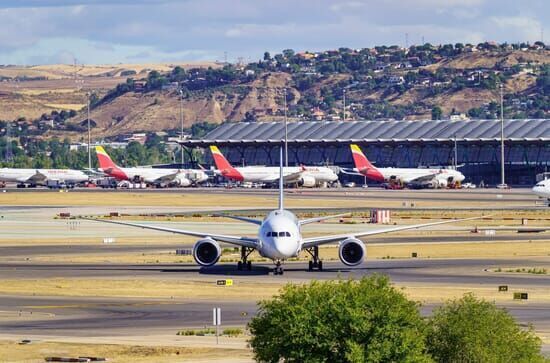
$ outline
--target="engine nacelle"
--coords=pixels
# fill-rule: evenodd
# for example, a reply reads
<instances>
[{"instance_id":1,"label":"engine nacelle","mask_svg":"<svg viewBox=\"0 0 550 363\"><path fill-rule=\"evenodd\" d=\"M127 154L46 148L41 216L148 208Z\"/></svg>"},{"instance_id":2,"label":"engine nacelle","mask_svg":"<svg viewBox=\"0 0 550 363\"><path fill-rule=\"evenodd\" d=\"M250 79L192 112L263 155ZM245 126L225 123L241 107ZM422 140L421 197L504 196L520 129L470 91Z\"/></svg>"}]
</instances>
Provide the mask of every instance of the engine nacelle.
<instances>
[{"instance_id":1,"label":"engine nacelle","mask_svg":"<svg viewBox=\"0 0 550 363\"><path fill-rule=\"evenodd\" d=\"M182 175L177 175L175 179L174 180L174 184L178 185L176 186L186 187L191 185L191 181L186 177Z\"/></svg>"},{"instance_id":2,"label":"engine nacelle","mask_svg":"<svg viewBox=\"0 0 550 363\"><path fill-rule=\"evenodd\" d=\"M350 266L354 266L358 265L363 262L366 257L366 248L364 244L361 240L354 238L349 238L339 243L339 258L345 265Z\"/></svg>"},{"instance_id":3,"label":"engine nacelle","mask_svg":"<svg viewBox=\"0 0 550 363\"><path fill-rule=\"evenodd\" d=\"M211 266L218 262L222 252L218 242L211 238L204 238L196 242L193 249L193 256L198 265L205 266Z\"/></svg>"},{"instance_id":4,"label":"engine nacelle","mask_svg":"<svg viewBox=\"0 0 550 363\"><path fill-rule=\"evenodd\" d=\"M309 175L303 175L298 182L298 185L301 186L310 188L315 187L316 183L316 180L313 176Z\"/></svg>"}]
</instances>

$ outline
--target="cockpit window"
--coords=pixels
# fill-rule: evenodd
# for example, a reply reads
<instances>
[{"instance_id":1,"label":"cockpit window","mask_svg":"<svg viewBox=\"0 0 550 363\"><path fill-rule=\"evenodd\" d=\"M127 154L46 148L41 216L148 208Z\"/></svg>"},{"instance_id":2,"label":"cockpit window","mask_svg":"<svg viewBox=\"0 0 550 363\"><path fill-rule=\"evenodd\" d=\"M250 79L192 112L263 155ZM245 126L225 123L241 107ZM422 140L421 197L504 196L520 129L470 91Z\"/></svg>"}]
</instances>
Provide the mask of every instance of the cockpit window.
<instances>
[{"instance_id":1,"label":"cockpit window","mask_svg":"<svg viewBox=\"0 0 550 363\"><path fill-rule=\"evenodd\" d=\"M290 237L291 235L288 231L278 232L268 231L270 232L266 232L266 237Z\"/></svg>"}]
</instances>

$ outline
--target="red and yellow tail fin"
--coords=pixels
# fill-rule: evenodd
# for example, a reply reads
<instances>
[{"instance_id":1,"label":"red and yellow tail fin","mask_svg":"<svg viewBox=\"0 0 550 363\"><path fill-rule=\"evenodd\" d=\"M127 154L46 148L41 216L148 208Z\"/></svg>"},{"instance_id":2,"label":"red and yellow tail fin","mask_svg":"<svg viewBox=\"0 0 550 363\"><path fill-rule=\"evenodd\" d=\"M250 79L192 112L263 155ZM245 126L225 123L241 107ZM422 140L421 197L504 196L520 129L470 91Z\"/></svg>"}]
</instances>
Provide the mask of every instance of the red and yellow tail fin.
<instances>
[{"instance_id":1,"label":"red and yellow tail fin","mask_svg":"<svg viewBox=\"0 0 550 363\"><path fill-rule=\"evenodd\" d=\"M227 160L220 151L217 146L211 145L210 148L216 167L221 173L224 176L228 178L243 181L243 177L240 172L233 167Z\"/></svg>"},{"instance_id":2,"label":"red and yellow tail fin","mask_svg":"<svg viewBox=\"0 0 550 363\"><path fill-rule=\"evenodd\" d=\"M355 166L358 171L362 174L374 180L380 181L384 181L384 177L376 167L374 167L363 153L358 145L352 143L350 146Z\"/></svg>"},{"instance_id":3,"label":"red and yellow tail fin","mask_svg":"<svg viewBox=\"0 0 550 363\"><path fill-rule=\"evenodd\" d=\"M107 153L102 146L96 146L95 148L97 157L99 162L99 166L100 168L105 170L118 168L116 164L115 164Z\"/></svg>"}]
</instances>

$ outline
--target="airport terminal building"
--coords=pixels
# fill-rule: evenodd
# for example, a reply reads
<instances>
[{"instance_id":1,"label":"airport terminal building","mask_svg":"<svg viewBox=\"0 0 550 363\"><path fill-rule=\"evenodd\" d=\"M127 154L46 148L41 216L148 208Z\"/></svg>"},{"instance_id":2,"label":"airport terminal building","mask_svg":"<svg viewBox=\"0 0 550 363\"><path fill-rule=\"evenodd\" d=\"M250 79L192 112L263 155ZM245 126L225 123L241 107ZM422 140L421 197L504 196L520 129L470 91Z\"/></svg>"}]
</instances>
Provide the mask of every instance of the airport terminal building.
<instances>
[{"instance_id":1,"label":"airport terminal building","mask_svg":"<svg viewBox=\"0 0 550 363\"><path fill-rule=\"evenodd\" d=\"M347 168L354 167L348 144L357 143L374 165L381 167L431 167L454 165L455 144L458 168L466 175L467 180L475 183L500 184L500 144L501 122L496 120L440 121L429 120L423 121L304 121L288 123L288 153L289 165L334 165ZM187 148L204 148L216 144L225 154L228 160L235 165L276 165L278 161L278 148L284 136L284 123L248 123L224 123L200 140L187 140L182 143ZM538 173L550 171L550 119L531 120L504 120L506 182L511 185L534 185ZM207 164L212 162L210 152L204 152L204 159Z\"/></svg>"}]
</instances>

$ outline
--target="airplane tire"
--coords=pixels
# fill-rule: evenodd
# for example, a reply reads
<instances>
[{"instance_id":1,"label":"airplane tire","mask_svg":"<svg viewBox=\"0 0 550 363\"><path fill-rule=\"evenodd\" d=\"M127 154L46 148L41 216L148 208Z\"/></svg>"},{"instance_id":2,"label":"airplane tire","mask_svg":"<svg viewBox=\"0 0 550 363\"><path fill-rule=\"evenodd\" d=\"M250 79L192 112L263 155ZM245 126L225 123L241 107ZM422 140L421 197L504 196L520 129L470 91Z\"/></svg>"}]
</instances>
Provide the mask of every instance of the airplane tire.
<instances>
[{"instance_id":1,"label":"airplane tire","mask_svg":"<svg viewBox=\"0 0 550 363\"><path fill-rule=\"evenodd\" d=\"M319 261L318 264L318 270L321 271L323 270L323 265L322 261Z\"/></svg>"},{"instance_id":2,"label":"airplane tire","mask_svg":"<svg viewBox=\"0 0 550 363\"><path fill-rule=\"evenodd\" d=\"M311 271L313 270L313 261L309 261L309 263L308 270Z\"/></svg>"},{"instance_id":3,"label":"airplane tire","mask_svg":"<svg viewBox=\"0 0 550 363\"><path fill-rule=\"evenodd\" d=\"M250 271L252 270L252 266L251 261L248 261L247 264L247 270Z\"/></svg>"},{"instance_id":4,"label":"airplane tire","mask_svg":"<svg viewBox=\"0 0 550 363\"><path fill-rule=\"evenodd\" d=\"M240 261L238 261L237 268L238 271L241 271L243 269L242 262Z\"/></svg>"}]
</instances>

